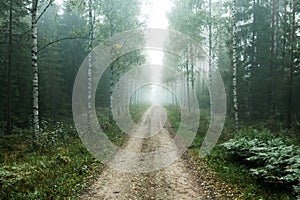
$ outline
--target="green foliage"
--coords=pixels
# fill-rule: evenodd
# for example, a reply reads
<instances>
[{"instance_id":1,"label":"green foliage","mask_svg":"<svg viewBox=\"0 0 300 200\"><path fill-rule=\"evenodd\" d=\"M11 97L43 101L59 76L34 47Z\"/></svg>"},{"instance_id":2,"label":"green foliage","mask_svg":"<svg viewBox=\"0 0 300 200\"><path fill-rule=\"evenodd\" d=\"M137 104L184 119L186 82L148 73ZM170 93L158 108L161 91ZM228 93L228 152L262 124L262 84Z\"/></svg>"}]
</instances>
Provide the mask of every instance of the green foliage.
<instances>
[{"instance_id":1,"label":"green foliage","mask_svg":"<svg viewBox=\"0 0 300 200\"><path fill-rule=\"evenodd\" d=\"M167 114L168 119L171 126L176 131L178 130L180 125L181 119L181 110L179 106L172 106L170 105L165 107Z\"/></svg>"},{"instance_id":2,"label":"green foliage","mask_svg":"<svg viewBox=\"0 0 300 200\"><path fill-rule=\"evenodd\" d=\"M260 199L268 200L279 199L285 200L286 199L293 199L291 192L282 188L278 188L271 185L262 184L253 177L249 172L249 166L245 163L240 163L238 159L233 159L231 155L224 152L224 148L220 146L216 146L209 155L209 156L205 158L206 162L211 169L215 172L217 176L220 180L224 181L232 187L238 187L239 192L241 193L241 197L237 199L255 200Z\"/></svg>"},{"instance_id":3,"label":"green foliage","mask_svg":"<svg viewBox=\"0 0 300 200\"><path fill-rule=\"evenodd\" d=\"M100 124L104 132L113 143L118 146L122 146L127 140L128 139L127 135L122 132L122 131L115 122L109 122L109 108L101 108L99 107L98 109L97 116Z\"/></svg>"},{"instance_id":4,"label":"green foliage","mask_svg":"<svg viewBox=\"0 0 300 200\"><path fill-rule=\"evenodd\" d=\"M68 136L62 145L58 145L49 147L48 151L43 150L34 153L29 150L30 147L24 146L21 153L14 152L19 156L4 158L4 161L0 168L0 199L63 199L74 196L86 186L82 182L91 172L92 168L95 168L96 161L92 158L83 146L78 138L72 136ZM13 154L13 152L4 152L7 154Z\"/></svg>"},{"instance_id":5,"label":"green foliage","mask_svg":"<svg viewBox=\"0 0 300 200\"><path fill-rule=\"evenodd\" d=\"M132 119L135 123L137 123L141 120L142 116L150 106L151 105L144 104L141 104L137 105L130 105L129 109L130 115Z\"/></svg>"},{"instance_id":6,"label":"green foliage","mask_svg":"<svg viewBox=\"0 0 300 200\"><path fill-rule=\"evenodd\" d=\"M271 132L266 130L258 131L254 129L252 130L245 130L240 132L232 139L220 145L226 148L229 154L230 154L235 158L241 159L244 162L251 166L250 173L254 176L264 181L265 182L283 186L293 186L295 192L299 192L300 174L300 153L299 148L293 145L290 145L288 141L283 137L274 136Z\"/></svg>"},{"instance_id":7,"label":"green foliage","mask_svg":"<svg viewBox=\"0 0 300 200\"><path fill-rule=\"evenodd\" d=\"M104 166L94 159L85 148L77 135L74 125L67 122L56 122L50 119L41 121L41 135L39 139L39 147L36 151L32 151L31 140L31 131L20 130L18 134L5 136L0 137L0 199L75 199L79 193L89 185L87 178L94 174L99 173L103 170ZM101 117L101 122L105 125L103 129L111 140L118 145L121 145L126 141L124 136L115 124L109 125L108 118Z\"/></svg>"},{"instance_id":8,"label":"green foliage","mask_svg":"<svg viewBox=\"0 0 300 200\"><path fill-rule=\"evenodd\" d=\"M41 123L39 139L38 148L39 146L40 150L44 149L48 149L50 147L64 143L67 136L75 136L76 134L76 130L74 126L74 125L60 121L55 122L51 119L47 120L42 120Z\"/></svg>"}]
</instances>

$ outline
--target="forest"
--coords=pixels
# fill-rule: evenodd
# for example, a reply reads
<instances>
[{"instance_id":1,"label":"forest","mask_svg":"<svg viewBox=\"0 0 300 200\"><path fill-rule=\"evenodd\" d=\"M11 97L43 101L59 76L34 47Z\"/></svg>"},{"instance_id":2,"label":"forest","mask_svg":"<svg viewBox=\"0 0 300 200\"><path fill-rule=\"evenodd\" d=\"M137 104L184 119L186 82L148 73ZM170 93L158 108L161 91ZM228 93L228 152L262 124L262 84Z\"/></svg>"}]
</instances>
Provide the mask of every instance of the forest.
<instances>
[{"instance_id":1,"label":"forest","mask_svg":"<svg viewBox=\"0 0 300 200\"><path fill-rule=\"evenodd\" d=\"M176 0L64 0L9 0L0 2L0 167L0 199L300 199L300 194L300 75L300 0Z\"/></svg>"}]
</instances>

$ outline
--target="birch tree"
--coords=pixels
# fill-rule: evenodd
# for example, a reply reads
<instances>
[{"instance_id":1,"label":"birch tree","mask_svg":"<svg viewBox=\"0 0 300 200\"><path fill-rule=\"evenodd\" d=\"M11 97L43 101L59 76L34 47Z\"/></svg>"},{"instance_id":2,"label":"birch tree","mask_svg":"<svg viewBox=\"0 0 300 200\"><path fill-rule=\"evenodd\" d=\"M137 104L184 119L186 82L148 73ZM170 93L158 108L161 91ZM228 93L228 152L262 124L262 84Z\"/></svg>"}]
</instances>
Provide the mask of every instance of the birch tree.
<instances>
[{"instance_id":1,"label":"birch tree","mask_svg":"<svg viewBox=\"0 0 300 200\"><path fill-rule=\"evenodd\" d=\"M32 94L33 100L32 104L33 112L33 143L35 146L38 141L39 131L39 83L38 62L38 39L37 34L38 28L37 23L40 18L46 11L54 1L55 0L50 0L39 16L37 14L39 0L32 0L31 11L30 9L31 15L31 34L32 44L31 48L32 68L32 76L33 74L32 83Z\"/></svg>"},{"instance_id":2,"label":"birch tree","mask_svg":"<svg viewBox=\"0 0 300 200\"><path fill-rule=\"evenodd\" d=\"M234 113L235 129L238 130L239 126L239 116L238 103L237 84L237 63L236 56L237 58L236 51L237 46L236 37L236 31L237 27L236 22L236 4L235 0L233 0L232 15L232 66L233 72L232 76L233 94L233 99Z\"/></svg>"},{"instance_id":3,"label":"birch tree","mask_svg":"<svg viewBox=\"0 0 300 200\"><path fill-rule=\"evenodd\" d=\"M93 4L92 0L89 0L88 3L88 7L89 25L89 38L88 49L89 53L88 58L88 96L88 109L87 118L88 126L88 130L91 130L91 124L92 106L92 98L93 100L92 88L93 76L92 78L93 68L92 56L93 38L93 26L94 28L93 21Z\"/></svg>"},{"instance_id":4,"label":"birch tree","mask_svg":"<svg viewBox=\"0 0 300 200\"><path fill-rule=\"evenodd\" d=\"M113 37L117 33L127 30L136 28L141 27L141 23L140 23L138 18L140 10L140 2L136 0L129 0L125 1L121 0L117 0L113 1L103 1L102 7L101 14L104 18L103 25L107 27L106 32L107 37ZM110 66L110 89L109 96L110 94L109 113L109 121L112 122L113 118L112 113L113 91L115 84L115 76L117 68L115 65L117 63L113 62Z\"/></svg>"},{"instance_id":5,"label":"birch tree","mask_svg":"<svg viewBox=\"0 0 300 200\"><path fill-rule=\"evenodd\" d=\"M38 89L39 85L38 84L38 57L37 52L38 48L37 27L37 12L38 0L32 0L31 17L31 29L32 45L31 49L32 63L32 73L33 75L32 84L33 94L32 92L33 98L33 105L32 103L33 109L33 142L36 143L38 139L39 131L39 105L38 100L39 102Z\"/></svg>"},{"instance_id":6,"label":"birch tree","mask_svg":"<svg viewBox=\"0 0 300 200\"><path fill-rule=\"evenodd\" d=\"M211 0L209 0L209 16L208 20L209 20L208 24L209 30L209 63L209 82L210 96L209 94L210 100L210 113L212 123L214 121L213 112L213 102L212 95L213 85L213 81L212 60L212 4Z\"/></svg>"}]
</instances>

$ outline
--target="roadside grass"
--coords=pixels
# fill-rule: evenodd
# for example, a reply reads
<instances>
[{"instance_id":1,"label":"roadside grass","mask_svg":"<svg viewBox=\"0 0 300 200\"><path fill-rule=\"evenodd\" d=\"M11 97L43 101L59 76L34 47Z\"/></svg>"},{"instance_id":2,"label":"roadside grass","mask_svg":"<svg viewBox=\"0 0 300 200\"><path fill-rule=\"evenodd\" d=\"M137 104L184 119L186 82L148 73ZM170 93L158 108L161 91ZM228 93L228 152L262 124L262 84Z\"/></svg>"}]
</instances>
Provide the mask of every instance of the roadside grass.
<instances>
[{"instance_id":1,"label":"roadside grass","mask_svg":"<svg viewBox=\"0 0 300 200\"><path fill-rule=\"evenodd\" d=\"M71 121L57 122L53 120L44 121L41 124L40 142L37 150L33 151L31 140L31 131L18 129L13 135L0 135L0 199L76 199L79 193L91 184L91 180L106 167L91 156L82 143ZM99 116L99 120L105 132L111 141L120 146L126 142L126 136L122 134L115 124L109 124L106 115L106 110L101 109Z\"/></svg>"},{"instance_id":2,"label":"roadside grass","mask_svg":"<svg viewBox=\"0 0 300 200\"><path fill-rule=\"evenodd\" d=\"M194 140L187 153L188 157L195 163L201 173L206 173L200 170L207 165L208 169L204 170L211 170L215 175L214 182L224 182L233 190L232 193L237 195L239 200L240 199L258 200L256 199L267 200L275 199L277 200L296 199L295 193L279 184L270 184L258 179L250 174L248 163L243 163L238 160L232 159L232 157L226 153L226 149L219 145L234 137L233 122L230 118L226 120L225 127L220 138L217 146L212 150L208 156L203 159L198 157L199 150L209 125L209 110L202 109L200 115L199 129ZM178 116L178 108L167 107L168 116L171 124L175 124L176 125L180 123L179 119L171 116ZM217 197L220 199L232 199L228 196L226 196L226 191L224 191L224 196ZM290 137L293 142L299 145L298 140ZM216 186L215 190L222 190L222 186ZM292 136L292 133L288 133L286 137ZM280 134L274 132L275 135L280 136ZM212 181L208 181L213 185Z\"/></svg>"},{"instance_id":3,"label":"roadside grass","mask_svg":"<svg viewBox=\"0 0 300 200\"><path fill-rule=\"evenodd\" d=\"M147 110L150 106L149 104L138 104L136 105L134 104L129 106L129 113L132 119L135 123L138 123L139 122L143 115Z\"/></svg>"}]
</instances>

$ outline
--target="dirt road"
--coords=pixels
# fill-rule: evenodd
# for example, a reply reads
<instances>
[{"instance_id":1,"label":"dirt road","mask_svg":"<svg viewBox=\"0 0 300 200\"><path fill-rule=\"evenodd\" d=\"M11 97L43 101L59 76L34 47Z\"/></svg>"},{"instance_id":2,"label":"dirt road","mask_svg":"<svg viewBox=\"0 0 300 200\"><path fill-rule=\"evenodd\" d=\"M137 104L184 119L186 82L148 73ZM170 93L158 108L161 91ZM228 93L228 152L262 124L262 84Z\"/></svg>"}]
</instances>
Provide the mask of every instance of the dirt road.
<instances>
[{"instance_id":1,"label":"dirt road","mask_svg":"<svg viewBox=\"0 0 300 200\"><path fill-rule=\"evenodd\" d=\"M184 199L206 199L201 191L195 177L188 167L186 162L178 156L178 151L172 139L172 137L167 130L163 128L166 121L166 114L161 106L152 106L143 116L140 123L140 127L135 130L128 142L125 148L118 152L107 169L102 172L102 173L94 183L80 198L85 200L90 199L163 199L173 199L177 200ZM160 154L154 153L160 150ZM167 165L166 168L162 166Z\"/></svg>"}]
</instances>

